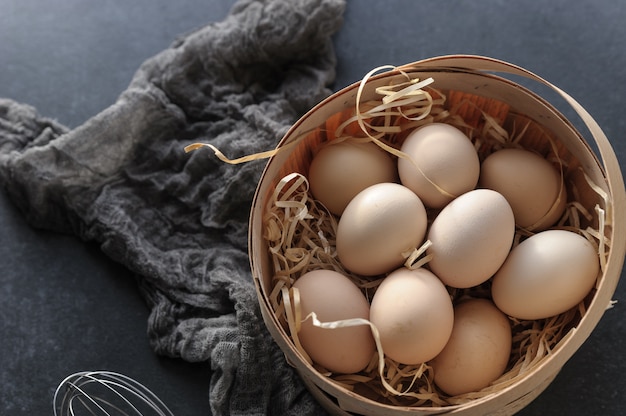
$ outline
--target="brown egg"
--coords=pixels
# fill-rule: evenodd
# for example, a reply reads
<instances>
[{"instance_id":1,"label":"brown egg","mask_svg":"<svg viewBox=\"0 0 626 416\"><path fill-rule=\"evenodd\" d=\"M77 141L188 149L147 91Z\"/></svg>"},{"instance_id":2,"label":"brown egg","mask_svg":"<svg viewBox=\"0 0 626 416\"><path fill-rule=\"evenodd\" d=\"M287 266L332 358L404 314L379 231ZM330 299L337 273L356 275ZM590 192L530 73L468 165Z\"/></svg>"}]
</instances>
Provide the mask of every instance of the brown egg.
<instances>
[{"instance_id":1,"label":"brown egg","mask_svg":"<svg viewBox=\"0 0 626 416\"><path fill-rule=\"evenodd\" d=\"M395 361L405 364L417 364L425 362L436 356L444 347L449 339L453 323L453 306L449 295L445 287L435 275L423 268L412 270L403 267L390 273L379 286L372 300L370 312L370 320L378 329L384 354Z\"/></svg>"},{"instance_id":2,"label":"brown egg","mask_svg":"<svg viewBox=\"0 0 626 416\"><path fill-rule=\"evenodd\" d=\"M350 201L339 221L336 238L337 255L342 264L350 271L365 276L373 276L389 272L403 264L408 254L422 244L427 228L427 216L425 208L420 199L408 188L396 183L380 183L369 187L362 191Z\"/></svg>"},{"instance_id":3,"label":"brown egg","mask_svg":"<svg viewBox=\"0 0 626 416\"><path fill-rule=\"evenodd\" d=\"M369 325L362 325L331 329L316 327L310 318L304 321L298 334L301 345L314 362L333 372L342 373L355 373L366 367L375 352L375 344ZM369 320L369 303L361 291L349 278L337 272L328 270L316 270L303 274L292 286L299 290L302 320L306 318L311 312L315 312L320 322L331 322L356 318Z\"/></svg>"},{"instance_id":4,"label":"brown egg","mask_svg":"<svg viewBox=\"0 0 626 416\"><path fill-rule=\"evenodd\" d=\"M435 384L443 391L449 395L454 396L480 390L501 376L506 369L511 351L512 339L510 324L507 317L490 301L485 299L471 299L458 304L454 309L454 324L450 338L444 349L430 364L433 370Z\"/></svg>"},{"instance_id":5,"label":"brown egg","mask_svg":"<svg viewBox=\"0 0 626 416\"><path fill-rule=\"evenodd\" d=\"M397 171L395 162L388 153L372 142L360 143L345 141L336 144L332 142L326 145L316 154L311 163L309 170L308 178L313 196L327 207L329 211L340 216L351 199L362 190L372 185L383 182L397 182Z\"/></svg>"},{"instance_id":6,"label":"brown egg","mask_svg":"<svg viewBox=\"0 0 626 416\"><path fill-rule=\"evenodd\" d=\"M398 158L398 170L401 183L415 192L427 207L436 208L441 208L456 197L475 188L479 177L480 169L480 163L476 150L467 136L460 130L450 125L442 123L432 123L421 127L410 133L402 144L401 151L407 154L410 158Z\"/></svg>"},{"instance_id":7,"label":"brown egg","mask_svg":"<svg viewBox=\"0 0 626 416\"><path fill-rule=\"evenodd\" d=\"M430 269L447 285L457 288L467 288L481 284L495 274L505 260L512 246L515 230L514 216L511 208L504 197L497 192L486 189L478 189L466 193L455 199L442 210L433 221L427 238L432 244L427 252L433 256L429 263Z\"/></svg>"},{"instance_id":8,"label":"brown egg","mask_svg":"<svg viewBox=\"0 0 626 416\"><path fill-rule=\"evenodd\" d=\"M593 245L585 238L575 232L563 230L546 230L529 237L514 248L503 265L494 277L491 290L494 302L504 312L516 318L529 320L547 318L564 312L580 303L594 286L600 270L598 254Z\"/></svg>"},{"instance_id":9,"label":"brown egg","mask_svg":"<svg viewBox=\"0 0 626 416\"><path fill-rule=\"evenodd\" d=\"M517 226L531 230L543 230L553 225L561 216L565 210L567 195L560 173L546 159L535 153L527 150L510 148L497 151L488 156L482 163L479 187L495 190L503 195L512 207Z\"/></svg>"}]
</instances>

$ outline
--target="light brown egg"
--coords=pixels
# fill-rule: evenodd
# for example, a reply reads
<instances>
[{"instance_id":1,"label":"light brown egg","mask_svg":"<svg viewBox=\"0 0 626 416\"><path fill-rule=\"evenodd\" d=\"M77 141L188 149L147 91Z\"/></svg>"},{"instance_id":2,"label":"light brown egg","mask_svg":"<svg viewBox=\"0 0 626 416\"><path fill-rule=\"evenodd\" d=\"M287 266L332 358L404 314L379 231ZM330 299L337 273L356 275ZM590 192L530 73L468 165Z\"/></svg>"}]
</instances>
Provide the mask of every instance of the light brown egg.
<instances>
[{"instance_id":1,"label":"light brown egg","mask_svg":"<svg viewBox=\"0 0 626 416\"><path fill-rule=\"evenodd\" d=\"M426 251L434 257L428 263L431 270L447 285L457 288L467 288L481 284L493 276L505 260L512 246L515 230L514 216L510 206L504 197L495 191L484 189L478 189L466 193L455 199L438 214L431 225L427 238L433 245Z\"/></svg>"},{"instance_id":2,"label":"light brown egg","mask_svg":"<svg viewBox=\"0 0 626 416\"><path fill-rule=\"evenodd\" d=\"M313 196L327 207L329 211L340 216L351 199L364 189L375 184L385 182L396 182L398 179L396 163L388 153L372 142L362 143L344 141L340 143L330 143L324 146L314 157L309 168L308 178Z\"/></svg>"},{"instance_id":3,"label":"light brown egg","mask_svg":"<svg viewBox=\"0 0 626 416\"><path fill-rule=\"evenodd\" d=\"M369 325L362 325L331 329L314 326L311 319L307 319L302 325L298 335L301 345L314 362L333 372L342 373L353 373L362 370L369 362L375 351L375 344ZM369 303L358 287L347 277L335 271L323 270L315 270L305 274L295 281L293 287L298 289L300 297L300 303L302 319L306 318L311 312L315 312L320 322L331 322L355 318L369 319Z\"/></svg>"},{"instance_id":4,"label":"light brown egg","mask_svg":"<svg viewBox=\"0 0 626 416\"><path fill-rule=\"evenodd\" d=\"M454 309L454 324L450 338L444 349L430 364L433 370L435 384L443 391L449 395L453 396L481 390L501 376L506 369L511 351L512 337L510 324L508 319L491 301L484 299L469 299L458 304Z\"/></svg>"},{"instance_id":5,"label":"light brown egg","mask_svg":"<svg viewBox=\"0 0 626 416\"><path fill-rule=\"evenodd\" d=\"M407 364L418 364L432 359L444 348L450 336L454 317L451 299L445 287L438 278L429 271L422 268L412 270L403 267L390 273L379 286L372 300L370 311L370 320L378 329L383 350L385 355L400 363Z\"/></svg>"},{"instance_id":6,"label":"light brown egg","mask_svg":"<svg viewBox=\"0 0 626 416\"><path fill-rule=\"evenodd\" d=\"M415 192L427 207L436 208L441 208L456 197L475 188L479 178L480 164L476 150L467 136L460 130L450 125L442 123L432 123L421 127L410 133L401 146L401 151L407 154L410 158L398 158L398 170L401 183Z\"/></svg>"},{"instance_id":7,"label":"light brown egg","mask_svg":"<svg viewBox=\"0 0 626 416\"><path fill-rule=\"evenodd\" d=\"M503 195L512 207L517 226L531 230L544 230L553 225L562 215L565 209L567 197L567 193L560 174L552 164L538 154L527 150L510 148L497 151L488 156L482 163L479 187L495 190Z\"/></svg>"},{"instance_id":8,"label":"light brown egg","mask_svg":"<svg viewBox=\"0 0 626 416\"><path fill-rule=\"evenodd\" d=\"M520 319L532 320L551 317L566 311L581 302L594 286L600 269L598 254L592 244L585 238L575 232L563 230L546 230L529 237L514 248L501 268L492 279L492 297L497 306L508 315Z\"/></svg>"},{"instance_id":9,"label":"light brown egg","mask_svg":"<svg viewBox=\"0 0 626 416\"><path fill-rule=\"evenodd\" d=\"M424 238L427 226L427 216L425 208L420 199L408 188L396 183L382 183L368 187L353 198L345 209L338 223L336 242L337 255L342 264L351 272L365 276L373 276L389 272L403 264L407 254L420 245Z\"/></svg>"}]
</instances>

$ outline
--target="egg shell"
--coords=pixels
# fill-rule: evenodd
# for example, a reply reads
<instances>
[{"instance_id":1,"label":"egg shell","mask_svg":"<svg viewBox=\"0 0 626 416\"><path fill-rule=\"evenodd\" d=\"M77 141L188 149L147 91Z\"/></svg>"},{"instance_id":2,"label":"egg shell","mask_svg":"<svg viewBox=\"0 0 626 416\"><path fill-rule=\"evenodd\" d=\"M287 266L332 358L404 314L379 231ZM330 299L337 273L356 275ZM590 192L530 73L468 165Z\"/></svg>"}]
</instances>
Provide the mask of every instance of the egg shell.
<instances>
[{"instance_id":1,"label":"egg shell","mask_svg":"<svg viewBox=\"0 0 626 416\"><path fill-rule=\"evenodd\" d=\"M302 346L314 362L333 372L342 373L355 373L365 368L375 352L375 344L369 325L362 325L331 329L314 326L310 318L303 321L298 336ZM355 318L369 319L369 303L361 291L350 279L338 272L327 270L314 270L306 273L296 280L293 287L299 289L301 314L303 320L314 311L320 322L331 322Z\"/></svg>"},{"instance_id":2,"label":"egg shell","mask_svg":"<svg viewBox=\"0 0 626 416\"><path fill-rule=\"evenodd\" d=\"M448 395L454 396L481 390L500 377L505 371L510 357L512 342L512 335L509 320L491 301L484 299L467 299L454 307L454 322L452 331L449 341L439 355L430 364L433 370L435 384Z\"/></svg>"},{"instance_id":3,"label":"egg shell","mask_svg":"<svg viewBox=\"0 0 626 416\"><path fill-rule=\"evenodd\" d=\"M309 169L308 178L313 196L327 207L329 211L340 216L350 200L361 191L371 185L384 182L396 182L398 178L395 160L388 153L372 142L360 143L348 141L327 144L314 156Z\"/></svg>"},{"instance_id":4,"label":"egg shell","mask_svg":"<svg viewBox=\"0 0 626 416\"><path fill-rule=\"evenodd\" d=\"M450 336L454 319L452 302L446 288L436 276L424 268L412 270L403 267L392 272L381 283L373 297L370 310L370 320L378 329L383 350L385 355L400 363L407 364L418 364L432 359L444 348Z\"/></svg>"},{"instance_id":5,"label":"egg shell","mask_svg":"<svg viewBox=\"0 0 626 416\"><path fill-rule=\"evenodd\" d=\"M373 276L389 272L400 266L405 260L404 254L421 245L427 230L427 215L423 203L411 190L399 184L393 183L382 183L368 187L353 198L344 211L338 223L336 242L337 255L341 263L351 272L365 276Z\"/></svg>"},{"instance_id":6,"label":"egg shell","mask_svg":"<svg viewBox=\"0 0 626 416\"><path fill-rule=\"evenodd\" d=\"M503 195L511 205L518 226L531 230L543 230L548 228L558 221L564 212L567 200L567 193L560 172L547 160L541 156L528 150L512 148L497 151L488 156L482 163L479 186L497 191Z\"/></svg>"},{"instance_id":7,"label":"egg shell","mask_svg":"<svg viewBox=\"0 0 626 416\"><path fill-rule=\"evenodd\" d=\"M518 319L529 320L547 318L564 312L580 303L594 286L600 270L598 255L593 245L585 238L575 232L563 230L546 230L529 237L514 248L501 268L494 276L491 289L494 302L503 312Z\"/></svg>"},{"instance_id":8,"label":"egg shell","mask_svg":"<svg viewBox=\"0 0 626 416\"><path fill-rule=\"evenodd\" d=\"M457 288L467 288L481 284L495 274L505 260L511 248L515 231L515 224L512 209L504 197L497 192L485 189L478 189L466 193L457 198L441 210L432 223L427 238L432 244L426 252L434 257L428 263L431 270L447 285Z\"/></svg>"},{"instance_id":9,"label":"egg shell","mask_svg":"<svg viewBox=\"0 0 626 416\"><path fill-rule=\"evenodd\" d=\"M480 170L480 163L476 150L467 136L457 128L445 123L432 123L421 127L410 133L403 142L400 150L411 158L398 158L398 170L401 183L415 192L427 207L440 208L447 204L455 197L475 188L479 178Z\"/></svg>"}]
</instances>

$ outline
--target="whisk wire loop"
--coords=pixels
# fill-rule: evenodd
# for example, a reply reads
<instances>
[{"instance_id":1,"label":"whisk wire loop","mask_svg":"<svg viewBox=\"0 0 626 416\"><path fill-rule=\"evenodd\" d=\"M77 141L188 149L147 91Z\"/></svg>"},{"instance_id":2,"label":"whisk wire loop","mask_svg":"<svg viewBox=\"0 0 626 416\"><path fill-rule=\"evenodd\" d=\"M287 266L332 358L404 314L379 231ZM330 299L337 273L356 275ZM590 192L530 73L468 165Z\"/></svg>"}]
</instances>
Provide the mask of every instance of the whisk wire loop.
<instances>
[{"instance_id":1,"label":"whisk wire loop","mask_svg":"<svg viewBox=\"0 0 626 416\"><path fill-rule=\"evenodd\" d=\"M141 411L145 408L154 412L153 414L159 416L174 416L167 406L149 389L135 380L122 374L108 371L85 371L73 374L65 378L56 389L53 400L54 416L78 416L77 409L79 405L93 416L103 415L110 416L116 415L131 416L147 416Z\"/></svg>"}]
</instances>

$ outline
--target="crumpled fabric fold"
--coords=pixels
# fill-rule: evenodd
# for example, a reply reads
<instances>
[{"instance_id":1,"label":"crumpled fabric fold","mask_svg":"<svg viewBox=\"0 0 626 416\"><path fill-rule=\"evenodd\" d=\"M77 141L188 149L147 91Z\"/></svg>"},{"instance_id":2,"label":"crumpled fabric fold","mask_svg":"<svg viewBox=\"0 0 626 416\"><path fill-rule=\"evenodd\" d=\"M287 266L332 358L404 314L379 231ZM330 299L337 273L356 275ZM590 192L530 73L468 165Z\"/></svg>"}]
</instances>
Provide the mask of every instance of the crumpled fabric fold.
<instances>
[{"instance_id":1,"label":"crumpled fabric fold","mask_svg":"<svg viewBox=\"0 0 626 416\"><path fill-rule=\"evenodd\" d=\"M26 104L0 98L0 182L32 226L75 235L86 241L97 242L105 253L134 272L151 311L148 324L149 339L156 353L195 362L209 361L212 367L210 390L211 413L215 415L316 414L323 413L269 335L261 318L247 254L247 224L253 195L265 162L261 160L234 166L219 161L208 148L185 154L183 146L195 142L210 142L232 158L272 149L295 120L329 94L336 63L331 36L340 29L345 0L240 0L223 21L209 24L175 41L174 45L143 63L116 103L73 130L45 117Z\"/></svg>"}]
</instances>

